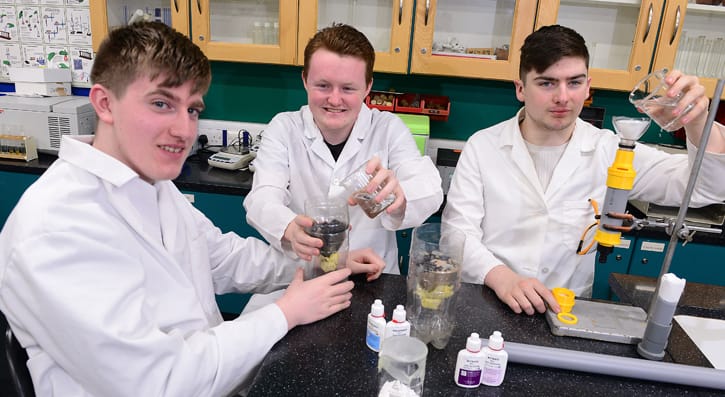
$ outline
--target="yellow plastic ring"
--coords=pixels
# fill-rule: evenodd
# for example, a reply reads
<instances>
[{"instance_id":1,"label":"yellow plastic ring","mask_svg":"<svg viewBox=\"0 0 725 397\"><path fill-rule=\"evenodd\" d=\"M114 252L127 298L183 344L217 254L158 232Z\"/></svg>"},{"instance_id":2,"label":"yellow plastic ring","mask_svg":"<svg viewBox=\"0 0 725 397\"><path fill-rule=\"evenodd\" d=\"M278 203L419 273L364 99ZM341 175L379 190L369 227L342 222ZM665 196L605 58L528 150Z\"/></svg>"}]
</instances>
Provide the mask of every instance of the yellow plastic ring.
<instances>
[{"instance_id":1,"label":"yellow plastic ring","mask_svg":"<svg viewBox=\"0 0 725 397\"><path fill-rule=\"evenodd\" d=\"M575 324L579 321L576 315L569 313L560 312L557 316L557 319L563 323L568 324Z\"/></svg>"},{"instance_id":2,"label":"yellow plastic ring","mask_svg":"<svg viewBox=\"0 0 725 397\"><path fill-rule=\"evenodd\" d=\"M557 302L562 303L573 302L575 298L575 295L573 291L569 289L558 287L552 289L552 293L557 301Z\"/></svg>"}]
</instances>

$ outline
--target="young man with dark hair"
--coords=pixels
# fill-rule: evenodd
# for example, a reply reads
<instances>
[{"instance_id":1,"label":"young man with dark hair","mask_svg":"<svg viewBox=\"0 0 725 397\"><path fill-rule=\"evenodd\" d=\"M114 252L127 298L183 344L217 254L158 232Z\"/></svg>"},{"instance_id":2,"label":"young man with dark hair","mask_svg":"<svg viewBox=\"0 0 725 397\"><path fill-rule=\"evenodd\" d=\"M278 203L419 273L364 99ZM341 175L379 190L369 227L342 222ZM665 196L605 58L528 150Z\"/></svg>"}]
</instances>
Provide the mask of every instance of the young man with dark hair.
<instances>
[{"instance_id":1,"label":"young man with dark hair","mask_svg":"<svg viewBox=\"0 0 725 397\"><path fill-rule=\"evenodd\" d=\"M487 285L516 313L544 312L547 305L558 313L559 307L549 289L555 287L571 288L578 296L590 296L593 282L595 254L577 255L577 247L581 233L594 218L589 198L603 202L606 190L607 169L612 163L620 139L610 131L599 129L577 118L589 93L588 54L584 39L572 29L556 25L544 27L528 36L521 50L520 79L514 82L517 98L525 105L513 118L476 133L467 141L456 168L443 216L444 224L460 228L467 234L462 280ZM671 86L668 96L684 95L673 113L678 114L691 104L692 110L681 118L687 133L688 155L671 155L644 145L636 145L634 161L637 178L631 193L632 198L672 206L679 206L690 172L690 163L697 150L706 150L698 183L692 196L692 206L699 206L723 201L725 195L725 138L722 133L712 134L708 143L699 142L707 114L708 100L697 78L674 70L665 77Z\"/></svg>"}]
</instances>

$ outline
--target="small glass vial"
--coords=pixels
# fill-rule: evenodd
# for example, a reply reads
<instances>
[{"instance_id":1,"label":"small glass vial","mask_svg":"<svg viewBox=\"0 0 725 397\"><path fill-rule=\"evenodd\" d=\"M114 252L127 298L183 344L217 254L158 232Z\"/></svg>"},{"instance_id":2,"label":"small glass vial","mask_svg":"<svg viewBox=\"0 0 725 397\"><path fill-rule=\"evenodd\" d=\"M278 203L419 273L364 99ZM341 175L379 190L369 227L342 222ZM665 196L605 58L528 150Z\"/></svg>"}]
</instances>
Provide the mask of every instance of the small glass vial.
<instances>
[{"instance_id":1,"label":"small glass vial","mask_svg":"<svg viewBox=\"0 0 725 397\"><path fill-rule=\"evenodd\" d=\"M371 306L371 311L368 316L367 321L366 343L369 348L374 351L379 352L384 335L386 324L384 316L384 306L380 299L376 299Z\"/></svg>"},{"instance_id":2,"label":"small glass vial","mask_svg":"<svg viewBox=\"0 0 725 397\"><path fill-rule=\"evenodd\" d=\"M487 355L481 349L481 340L478 333L472 333L467 339L466 348L459 351L454 375L454 381L458 386L466 388L475 388L479 386L481 382L483 366Z\"/></svg>"},{"instance_id":3,"label":"small glass vial","mask_svg":"<svg viewBox=\"0 0 725 397\"><path fill-rule=\"evenodd\" d=\"M406 319L406 313L405 309L403 305L397 305L393 313L392 320L386 324L385 330L385 334L384 339L387 339L393 336L409 336L411 327L410 323Z\"/></svg>"},{"instance_id":4,"label":"small glass vial","mask_svg":"<svg viewBox=\"0 0 725 397\"><path fill-rule=\"evenodd\" d=\"M488 340L488 345L485 351L485 360L481 380L481 384L489 386L499 386L502 382L504 378L507 365L508 354L504 349L504 341L500 332L495 330Z\"/></svg>"},{"instance_id":5,"label":"small glass vial","mask_svg":"<svg viewBox=\"0 0 725 397\"><path fill-rule=\"evenodd\" d=\"M253 44L263 44L264 42L264 34L262 26L262 22L258 21L253 22L252 39Z\"/></svg>"},{"instance_id":6,"label":"small glass vial","mask_svg":"<svg viewBox=\"0 0 725 397\"><path fill-rule=\"evenodd\" d=\"M279 44L279 23L280 22L276 21L273 24L273 40L272 44Z\"/></svg>"},{"instance_id":7,"label":"small glass vial","mask_svg":"<svg viewBox=\"0 0 725 397\"><path fill-rule=\"evenodd\" d=\"M273 32L272 23L268 21L264 23L263 27L264 26L263 30L264 34L264 44L273 44Z\"/></svg>"}]
</instances>

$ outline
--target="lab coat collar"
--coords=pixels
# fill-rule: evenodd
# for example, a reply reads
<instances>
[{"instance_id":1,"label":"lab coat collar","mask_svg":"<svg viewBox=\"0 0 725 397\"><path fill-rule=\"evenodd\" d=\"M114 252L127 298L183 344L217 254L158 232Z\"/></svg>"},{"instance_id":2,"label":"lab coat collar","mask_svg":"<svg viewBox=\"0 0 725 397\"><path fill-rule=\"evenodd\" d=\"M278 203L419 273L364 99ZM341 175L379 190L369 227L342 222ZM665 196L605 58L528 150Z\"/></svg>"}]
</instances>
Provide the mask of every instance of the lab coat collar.
<instances>
[{"instance_id":1,"label":"lab coat collar","mask_svg":"<svg viewBox=\"0 0 725 397\"><path fill-rule=\"evenodd\" d=\"M521 132L519 123L525 109L522 107L514 117L504 122L508 124L499 138L499 147L504 150L508 147L513 161L534 188L542 198L550 198L565 185L571 176L576 170L582 155L595 150L596 138L594 134L588 133L588 129L593 127L579 118L576 119L573 134L560 160L555 169L546 192L543 191L532 160L525 143Z\"/></svg>"},{"instance_id":2,"label":"lab coat collar","mask_svg":"<svg viewBox=\"0 0 725 397\"><path fill-rule=\"evenodd\" d=\"M138 174L121 162L105 153L91 146L95 135L66 136L62 137L60 148L58 156L61 159L102 179L107 181L116 187L124 185L134 178L139 178Z\"/></svg>"},{"instance_id":3,"label":"lab coat collar","mask_svg":"<svg viewBox=\"0 0 725 397\"><path fill-rule=\"evenodd\" d=\"M595 150L596 144L596 138L594 134L586 133L587 129L592 128L589 124L579 118L575 119L575 128L571 138L567 147L567 152L572 146L582 153L586 153ZM525 145L520 127L519 122L523 116L524 106L517 112L516 116L504 122L508 124L501 135L499 139L499 147L503 148L507 146L515 146L522 145L525 149Z\"/></svg>"},{"instance_id":4,"label":"lab coat collar","mask_svg":"<svg viewBox=\"0 0 725 397\"><path fill-rule=\"evenodd\" d=\"M304 128L303 132L308 148L332 168L339 167L351 160L355 158L356 154L361 150L362 144L371 128L373 112L363 104L362 105L356 121L344 147L337 161L334 160L328 148L325 143L320 130L314 121L312 113L307 105L301 108Z\"/></svg>"}]
</instances>

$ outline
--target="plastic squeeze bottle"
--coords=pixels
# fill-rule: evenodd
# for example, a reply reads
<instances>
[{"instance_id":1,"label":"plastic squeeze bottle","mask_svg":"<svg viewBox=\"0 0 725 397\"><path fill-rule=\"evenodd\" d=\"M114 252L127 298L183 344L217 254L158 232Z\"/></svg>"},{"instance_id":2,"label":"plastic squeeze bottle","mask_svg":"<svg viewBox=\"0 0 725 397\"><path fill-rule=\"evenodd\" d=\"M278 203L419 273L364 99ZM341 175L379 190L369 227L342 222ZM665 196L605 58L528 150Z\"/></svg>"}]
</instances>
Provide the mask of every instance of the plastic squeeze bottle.
<instances>
[{"instance_id":1,"label":"plastic squeeze bottle","mask_svg":"<svg viewBox=\"0 0 725 397\"><path fill-rule=\"evenodd\" d=\"M454 381L458 386L466 388L473 388L478 387L481 382L482 372L486 356L485 352L481 351L481 340L478 333L472 333L467 339L466 348L459 351L454 376Z\"/></svg>"},{"instance_id":2,"label":"plastic squeeze bottle","mask_svg":"<svg viewBox=\"0 0 725 397\"><path fill-rule=\"evenodd\" d=\"M392 320L386 324L384 340L392 336L409 336L411 327L410 323L406 319L406 313L405 309L403 305L397 305L393 313Z\"/></svg>"},{"instance_id":3,"label":"plastic squeeze bottle","mask_svg":"<svg viewBox=\"0 0 725 397\"><path fill-rule=\"evenodd\" d=\"M371 311L368 315L367 324L366 343L369 348L374 351L379 352L384 335L386 324L384 316L384 306L380 299L375 299L373 304L371 306Z\"/></svg>"},{"instance_id":4,"label":"plastic squeeze bottle","mask_svg":"<svg viewBox=\"0 0 725 397\"><path fill-rule=\"evenodd\" d=\"M485 350L485 358L481 380L481 384L489 386L499 386L502 382L504 378L507 365L508 354L504 349L504 341L500 332L495 330L488 340L488 345Z\"/></svg>"}]
</instances>

